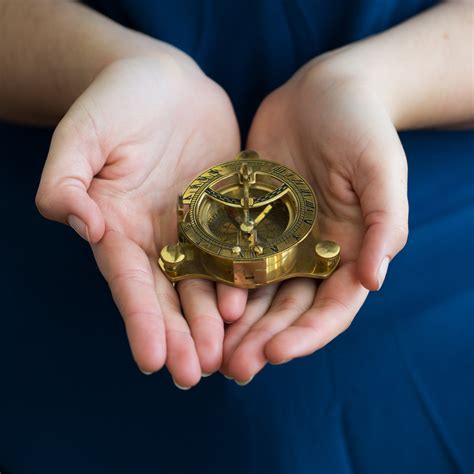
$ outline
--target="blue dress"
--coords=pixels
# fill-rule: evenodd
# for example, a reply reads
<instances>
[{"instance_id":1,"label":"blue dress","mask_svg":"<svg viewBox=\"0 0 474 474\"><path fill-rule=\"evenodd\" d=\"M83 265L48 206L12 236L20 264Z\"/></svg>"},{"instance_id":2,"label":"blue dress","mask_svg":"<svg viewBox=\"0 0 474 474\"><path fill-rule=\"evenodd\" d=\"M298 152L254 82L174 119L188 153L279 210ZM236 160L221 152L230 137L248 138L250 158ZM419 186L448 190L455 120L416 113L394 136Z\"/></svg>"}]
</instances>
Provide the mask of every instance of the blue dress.
<instances>
[{"instance_id":1,"label":"blue dress","mask_svg":"<svg viewBox=\"0 0 474 474\"><path fill-rule=\"evenodd\" d=\"M419 474L471 473L474 468L474 302L474 168L474 132L419 131L401 134L410 165L411 232L408 246L392 264L382 292L371 295L348 331L314 355L279 367L267 366L246 388L216 375L203 380L196 388L185 393L175 389L166 370L148 378L139 373L131 358L122 324L88 247L69 228L43 220L34 208L34 196L52 132L0 123L2 154L0 180L1 241L2 247L0 341L0 472L47 474L185 474ZM115 0L93 0L89 4L119 22L173 44L193 56L207 74L223 86L233 100L244 138L259 102L312 57L393 26L431 6L432 0L238 0ZM450 249L450 261L443 257L442 249Z\"/></svg>"}]
</instances>

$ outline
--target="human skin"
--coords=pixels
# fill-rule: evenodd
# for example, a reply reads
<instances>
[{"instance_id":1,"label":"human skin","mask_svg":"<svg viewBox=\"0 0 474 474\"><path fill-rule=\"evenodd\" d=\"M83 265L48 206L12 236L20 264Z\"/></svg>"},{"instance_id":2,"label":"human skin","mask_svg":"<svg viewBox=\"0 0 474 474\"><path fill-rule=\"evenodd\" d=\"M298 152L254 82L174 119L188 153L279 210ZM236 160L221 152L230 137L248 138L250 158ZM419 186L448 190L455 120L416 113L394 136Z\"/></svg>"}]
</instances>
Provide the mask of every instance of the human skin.
<instances>
[{"instance_id":1,"label":"human skin","mask_svg":"<svg viewBox=\"0 0 474 474\"><path fill-rule=\"evenodd\" d=\"M389 263L404 246L408 235L407 162L396 130L429 127L471 127L474 123L473 29L473 2L450 2L438 6L388 31L316 58L301 68L289 81L266 98L255 115L247 147L257 149L264 158L279 162L301 173L313 187L319 199L319 222L322 238L338 241L342 248L340 266L328 280L320 282L308 279L296 279L255 292L249 299L245 314L226 331L222 372L242 384L246 383L268 363L278 364L308 355L322 347L348 328L370 291L382 287Z\"/></svg>"},{"instance_id":2,"label":"human skin","mask_svg":"<svg viewBox=\"0 0 474 474\"><path fill-rule=\"evenodd\" d=\"M196 384L202 372L214 372L221 364L224 333L222 319L236 321L244 310L246 291L218 286L198 280L180 284L176 293L156 267L156 249L171 238L169 230L175 228L174 198L193 176L210 165L231 158L240 148L237 126L231 105L222 89L207 78L189 57L169 45L124 28L85 7L66 1L0 0L0 116L15 121L49 125L58 123L37 196L38 209L47 217L70 224L91 243L100 268L123 315L135 360L144 372L155 372L166 362L177 384L183 388ZM247 146L258 150L263 156L296 169L308 179L318 193L322 235L340 242L343 250L341 267L330 279L317 287L313 280L298 279L252 292L243 317L227 327L222 372L244 384L268 362L278 363L316 351L348 326L369 292L380 288L389 262L403 246L407 236L406 161L395 130L431 126L469 125L473 122L472 87L472 2L451 2L428 11L387 32L314 59L265 100L256 115ZM186 319L182 318L179 299Z\"/></svg>"},{"instance_id":3,"label":"human skin","mask_svg":"<svg viewBox=\"0 0 474 474\"><path fill-rule=\"evenodd\" d=\"M45 217L71 225L91 245L98 265L109 285L114 299L123 317L134 359L144 373L156 372L166 364L178 388L188 388L196 384L203 374L216 372L221 364L225 320L234 321L245 309L246 291L222 286L203 280L190 280L179 284L176 291L156 265L161 246L176 240L176 200L189 181L204 169L234 156L240 149L239 132L233 109L225 92L202 72L191 58L173 47L122 27L80 4L57 1L16 1L0 1L0 116L10 120L45 125L57 124L36 197L37 206Z\"/></svg>"}]
</instances>

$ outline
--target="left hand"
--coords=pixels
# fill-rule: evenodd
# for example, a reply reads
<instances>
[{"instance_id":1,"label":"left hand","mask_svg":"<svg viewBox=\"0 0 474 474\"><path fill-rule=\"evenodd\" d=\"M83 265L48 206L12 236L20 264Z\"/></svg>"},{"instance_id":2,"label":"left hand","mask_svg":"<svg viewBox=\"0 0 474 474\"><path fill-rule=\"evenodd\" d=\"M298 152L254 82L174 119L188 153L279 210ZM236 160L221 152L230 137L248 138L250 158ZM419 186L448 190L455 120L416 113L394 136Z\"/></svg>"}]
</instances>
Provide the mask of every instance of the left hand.
<instances>
[{"instance_id":1,"label":"left hand","mask_svg":"<svg viewBox=\"0 0 474 474\"><path fill-rule=\"evenodd\" d=\"M403 149L387 109L370 84L359 77L338 70L330 66L330 61L316 61L306 65L288 82L269 96L261 105L252 124L247 147L258 151L263 158L284 164L303 175L316 192L319 205L318 223L323 239L334 240L341 245L341 263L335 273L326 281L299 278L257 290L250 294L246 311L241 319L228 328L225 336L222 372L243 384L248 381L268 363L278 364L313 353L347 329L368 295L368 290L380 290L390 261L406 244L408 226L407 165Z\"/></svg>"}]
</instances>

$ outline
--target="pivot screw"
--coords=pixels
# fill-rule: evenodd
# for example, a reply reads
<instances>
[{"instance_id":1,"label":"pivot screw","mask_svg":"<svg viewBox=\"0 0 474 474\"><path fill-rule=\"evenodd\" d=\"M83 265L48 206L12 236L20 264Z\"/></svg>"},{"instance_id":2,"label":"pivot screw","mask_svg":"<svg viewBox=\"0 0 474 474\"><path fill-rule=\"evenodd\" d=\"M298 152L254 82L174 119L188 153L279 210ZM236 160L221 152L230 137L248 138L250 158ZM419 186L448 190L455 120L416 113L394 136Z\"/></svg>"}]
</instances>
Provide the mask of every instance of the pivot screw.
<instances>
[{"instance_id":1,"label":"pivot screw","mask_svg":"<svg viewBox=\"0 0 474 474\"><path fill-rule=\"evenodd\" d=\"M254 250L255 254L260 255L264 252L264 248L260 245L256 245L258 246L255 246L253 250Z\"/></svg>"},{"instance_id":2,"label":"pivot screw","mask_svg":"<svg viewBox=\"0 0 474 474\"><path fill-rule=\"evenodd\" d=\"M239 246L235 246L232 248L232 252L235 256L236 255L240 254L241 250L241 247Z\"/></svg>"}]
</instances>

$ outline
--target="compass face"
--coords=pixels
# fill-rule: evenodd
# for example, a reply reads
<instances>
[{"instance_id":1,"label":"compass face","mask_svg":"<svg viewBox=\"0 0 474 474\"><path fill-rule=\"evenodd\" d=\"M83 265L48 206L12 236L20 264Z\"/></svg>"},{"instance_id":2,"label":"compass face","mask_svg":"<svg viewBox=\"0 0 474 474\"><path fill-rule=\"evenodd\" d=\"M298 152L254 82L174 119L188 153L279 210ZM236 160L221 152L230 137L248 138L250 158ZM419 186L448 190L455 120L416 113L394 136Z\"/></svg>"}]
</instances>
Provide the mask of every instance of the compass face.
<instances>
[{"instance_id":1,"label":"compass face","mask_svg":"<svg viewBox=\"0 0 474 474\"><path fill-rule=\"evenodd\" d=\"M241 159L218 165L205 171L190 184L183 194L183 204L188 206L188 211L181 225L181 229L187 239L206 253L235 260L250 260L268 257L285 251L296 245L306 237L313 227L317 212L317 203L313 192L308 184L302 177L280 164L258 159Z\"/></svg>"},{"instance_id":2,"label":"compass face","mask_svg":"<svg viewBox=\"0 0 474 474\"><path fill-rule=\"evenodd\" d=\"M241 235L242 212L236 211L232 208L226 208L214 202L209 207L209 221L203 227L214 237L220 241L233 247L237 245L244 247L248 246L248 239ZM291 209L283 200L277 200L273 205L271 211L255 228L257 232L257 240L260 245L265 246L271 245L277 235L282 235L289 226ZM249 213L251 220L255 221L263 207L250 209Z\"/></svg>"}]
</instances>

